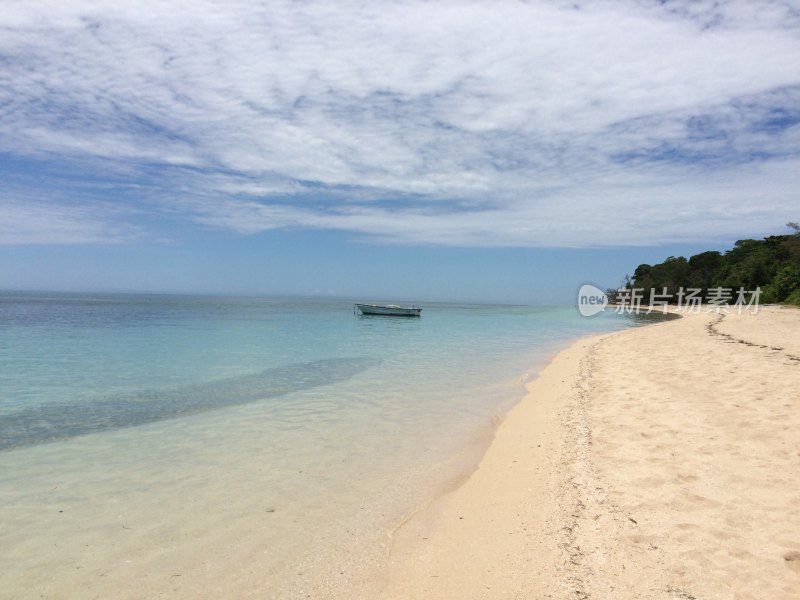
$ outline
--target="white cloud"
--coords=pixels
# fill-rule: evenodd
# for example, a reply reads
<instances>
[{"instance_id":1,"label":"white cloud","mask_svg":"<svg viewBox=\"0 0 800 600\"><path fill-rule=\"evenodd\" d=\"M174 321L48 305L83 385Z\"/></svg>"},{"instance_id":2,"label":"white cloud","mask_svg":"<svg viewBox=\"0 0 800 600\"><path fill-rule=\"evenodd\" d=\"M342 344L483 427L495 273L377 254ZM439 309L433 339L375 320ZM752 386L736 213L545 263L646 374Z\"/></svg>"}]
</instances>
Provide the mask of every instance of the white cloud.
<instances>
[{"instance_id":1,"label":"white cloud","mask_svg":"<svg viewBox=\"0 0 800 600\"><path fill-rule=\"evenodd\" d=\"M91 204L75 207L28 199L21 201L10 200L7 196L0 199L0 244L97 244L124 243L142 240L147 235L138 228L118 221L119 210L105 205L95 205Z\"/></svg>"},{"instance_id":2,"label":"white cloud","mask_svg":"<svg viewBox=\"0 0 800 600\"><path fill-rule=\"evenodd\" d=\"M59 160L142 188L137 209L180 215L203 224L248 233L283 227L332 228L383 241L439 244L579 246L706 241L771 231L800 212L798 126L800 119L800 7L790 2L611 2L573 3L385 2L377 3L219 2L168 3L151 1L73 2L7 1L0 17L0 153L47 165ZM29 227L5 241L40 241L57 230L31 214ZM99 231L70 239L92 241L102 238L106 215L98 214ZM88 223L98 203L87 203L83 213ZM117 236L117 227L107 226L106 237Z\"/></svg>"}]
</instances>

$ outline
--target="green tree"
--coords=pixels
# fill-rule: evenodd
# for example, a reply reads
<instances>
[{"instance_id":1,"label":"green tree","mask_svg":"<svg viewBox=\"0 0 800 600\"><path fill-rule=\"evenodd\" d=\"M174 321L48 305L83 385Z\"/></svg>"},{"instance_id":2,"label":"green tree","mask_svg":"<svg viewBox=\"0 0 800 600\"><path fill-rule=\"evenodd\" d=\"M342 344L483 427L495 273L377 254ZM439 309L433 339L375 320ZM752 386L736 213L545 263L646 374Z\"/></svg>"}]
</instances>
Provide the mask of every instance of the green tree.
<instances>
[{"instance_id":1,"label":"green tree","mask_svg":"<svg viewBox=\"0 0 800 600\"><path fill-rule=\"evenodd\" d=\"M671 256L658 265L640 264L629 281L626 275L627 287L644 288L646 297L652 288L659 294L664 288L676 300L679 288L701 288L705 297L710 287L732 288L734 298L739 287L749 291L762 288L762 302L787 302L800 304L800 225L794 221L786 224L793 232L787 235L769 236L761 240L748 239L736 241L735 246L723 254L715 251L702 252L689 258Z\"/></svg>"}]
</instances>

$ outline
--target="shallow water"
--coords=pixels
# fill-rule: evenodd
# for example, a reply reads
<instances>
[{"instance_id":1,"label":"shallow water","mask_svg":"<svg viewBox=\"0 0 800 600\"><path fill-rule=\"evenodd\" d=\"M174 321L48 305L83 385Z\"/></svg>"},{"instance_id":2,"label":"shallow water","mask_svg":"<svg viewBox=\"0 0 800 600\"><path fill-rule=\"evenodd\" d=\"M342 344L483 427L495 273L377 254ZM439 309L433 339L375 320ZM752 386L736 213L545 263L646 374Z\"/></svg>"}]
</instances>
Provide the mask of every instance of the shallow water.
<instances>
[{"instance_id":1,"label":"shallow water","mask_svg":"<svg viewBox=\"0 0 800 600\"><path fill-rule=\"evenodd\" d=\"M448 482L470 468L476 457L463 449L481 447L495 419L523 395L523 385L552 353L578 336L630 326L631 320L609 315L582 319L573 308L425 304L422 319L355 316L349 301L108 295L3 294L0 303L0 597L141 596L142 589L179 596L212 597L221 589L278 597L302 597L316 589L350 585L359 568L383 551L392 525Z\"/></svg>"}]
</instances>

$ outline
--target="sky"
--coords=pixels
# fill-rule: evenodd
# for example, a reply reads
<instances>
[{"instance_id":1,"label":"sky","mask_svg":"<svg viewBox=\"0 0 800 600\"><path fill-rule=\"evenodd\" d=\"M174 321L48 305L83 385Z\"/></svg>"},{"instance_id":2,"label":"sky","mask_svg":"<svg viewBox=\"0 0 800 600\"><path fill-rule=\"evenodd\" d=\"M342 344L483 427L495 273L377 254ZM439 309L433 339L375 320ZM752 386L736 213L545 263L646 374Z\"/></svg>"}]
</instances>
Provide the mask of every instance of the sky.
<instances>
[{"instance_id":1,"label":"sky","mask_svg":"<svg viewBox=\"0 0 800 600\"><path fill-rule=\"evenodd\" d=\"M800 220L800 2L771 0L717 1L596 0L591 2L344 1L236 2L121 0L2 0L0 34L0 289L29 289L354 296L377 299L439 299L533 303L565 301L586 281L614 287L640 263L730 247L735 240L786 232L785 222Z\"/></svg>"}]
</instances>

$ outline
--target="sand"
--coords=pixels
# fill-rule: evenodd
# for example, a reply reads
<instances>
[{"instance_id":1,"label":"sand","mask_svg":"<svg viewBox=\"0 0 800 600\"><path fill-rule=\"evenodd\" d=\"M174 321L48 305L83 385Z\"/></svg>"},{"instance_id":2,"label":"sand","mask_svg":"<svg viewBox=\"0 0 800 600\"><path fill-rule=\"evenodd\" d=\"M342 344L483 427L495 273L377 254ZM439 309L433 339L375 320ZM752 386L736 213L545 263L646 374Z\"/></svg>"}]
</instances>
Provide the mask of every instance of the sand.
<instances>
[{"instance_id":1,"label":"sand","mask_svg":"<svg viewBox=\"0 0 800 600\"><path fill-rule=\"evenodd\" d=\"M763 307L757 315L701 312L675 321L584 339L558 355L528 388L528 396L508 414L475 472L459 487L416 512L393 533L388 565L376 578L377 598L517 598L800 599L800 310Z\"/></svg>"}]
</instances>

